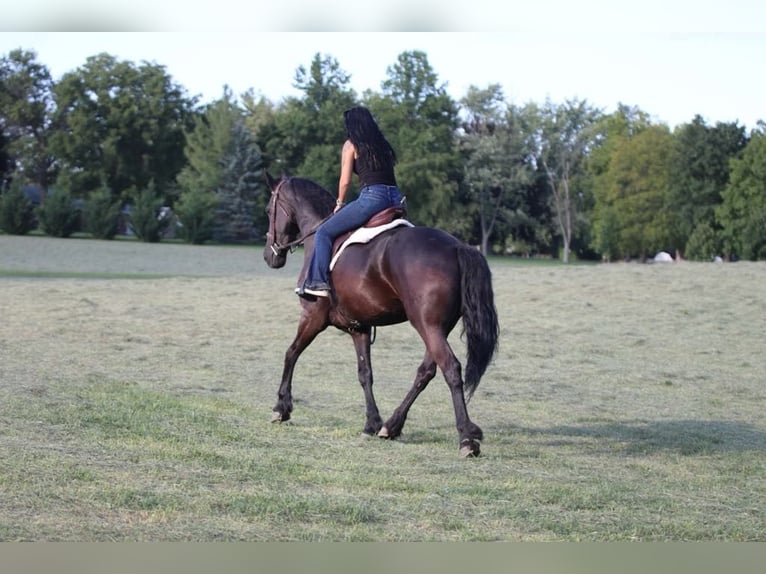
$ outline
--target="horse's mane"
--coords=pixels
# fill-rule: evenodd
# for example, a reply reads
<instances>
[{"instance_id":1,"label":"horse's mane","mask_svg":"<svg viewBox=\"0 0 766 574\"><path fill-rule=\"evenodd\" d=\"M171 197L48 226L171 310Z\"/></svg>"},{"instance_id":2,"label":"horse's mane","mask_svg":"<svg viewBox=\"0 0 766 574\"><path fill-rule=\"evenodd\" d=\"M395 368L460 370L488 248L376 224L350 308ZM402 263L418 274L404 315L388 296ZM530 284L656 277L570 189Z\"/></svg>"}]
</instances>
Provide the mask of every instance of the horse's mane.
<instances>
[{"instance_id":1,"label":"horse's mane","mask_svg":"<svg viewBox=\"0 0 766 574\"><path fill-rule=\"evenodd\" d=\"M306 202L311 207L314 212L323 217L333 210L334 202L334 198L330 191L318 183L310 179L301 177L289 177L288 180L291 188L295 194L296 198Z\"/></svg>"}]
</instances>

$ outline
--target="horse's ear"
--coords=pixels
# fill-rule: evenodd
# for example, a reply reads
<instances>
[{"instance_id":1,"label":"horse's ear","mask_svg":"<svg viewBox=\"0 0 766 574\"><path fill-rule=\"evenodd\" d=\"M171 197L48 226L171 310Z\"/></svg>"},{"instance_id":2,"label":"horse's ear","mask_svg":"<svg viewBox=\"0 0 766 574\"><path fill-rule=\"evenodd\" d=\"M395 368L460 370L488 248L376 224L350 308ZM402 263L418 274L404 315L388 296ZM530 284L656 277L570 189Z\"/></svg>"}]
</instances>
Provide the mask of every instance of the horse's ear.
<instances>
[{"instance_id":1,"label":"horse's ear","mask_svg":"<svg viewBox=\"0 0 766 574\"><path fill-rule=\"evenodd\" d=\"M264 178L268 186L271 191L275 190L278 182L275 180L267 170L264 170Z\"/></svg>"}]
</instances>

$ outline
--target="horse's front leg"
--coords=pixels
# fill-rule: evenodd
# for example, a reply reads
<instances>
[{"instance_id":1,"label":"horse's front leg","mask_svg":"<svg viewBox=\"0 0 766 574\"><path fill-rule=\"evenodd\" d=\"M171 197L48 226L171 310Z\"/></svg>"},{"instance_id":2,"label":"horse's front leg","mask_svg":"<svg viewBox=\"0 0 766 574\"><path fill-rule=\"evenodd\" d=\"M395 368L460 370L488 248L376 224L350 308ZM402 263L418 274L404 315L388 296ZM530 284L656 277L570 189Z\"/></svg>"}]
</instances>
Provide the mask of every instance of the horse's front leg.
<instances>
[{"instance_id":1,"label":"horse's front leg","mask_svg":"<svg viewBox=\"0 0 766 574\"><path fill-rule=\"evenodd\" d=\"M360 331L355 331L351 334L353 339L357 358L358 374L358 378L364 392L366 407L366 421L363 429L363 433L371 436L376 434L381 430L382 422L376 403L373 392L373 379L370 348L371 343L370 336L370 329Z\"/></svg>"},{"instance_id":2,"label":"horse's front leg","mask_svg":"<svg viewBox=\"0 0 766 574\"><path fill-rule=\"evenodd\" d=\"M322 311L324 306L321 302L304 305L296 337L288 348L285 354L282 376L278 392L278 400L272 412L272 422L276 423L288 421L291 417L291 413L293 409L292 398L292 380L295 364L302 353L311 343L327 326L326 313Z\"/></svg>"}]
</instances>

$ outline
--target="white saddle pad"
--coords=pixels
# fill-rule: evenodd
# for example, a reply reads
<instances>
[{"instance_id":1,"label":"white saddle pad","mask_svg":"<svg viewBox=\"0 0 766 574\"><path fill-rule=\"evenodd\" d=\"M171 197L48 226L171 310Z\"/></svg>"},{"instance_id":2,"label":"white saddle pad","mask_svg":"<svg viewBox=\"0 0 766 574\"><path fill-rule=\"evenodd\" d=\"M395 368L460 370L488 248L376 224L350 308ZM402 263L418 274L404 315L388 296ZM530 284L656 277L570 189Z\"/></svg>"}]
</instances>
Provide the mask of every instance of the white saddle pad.
<instances>
[{"instance_id":1,"label":"white saddle pad","mask_svg":"<svg viewBox=\"0 0 766 574\"><path fill-rule=\"evenodd\" d=\"M332 270L346 246L355 243L366 243L370 241L375 237L383 232L398 226L405 226L414 227L414 225L405 219L399 218L387 224L369 228L365 227L360 228L351 234L343 243L332 259L330 265L330 270Z\"/></svg>"}]
</instances>

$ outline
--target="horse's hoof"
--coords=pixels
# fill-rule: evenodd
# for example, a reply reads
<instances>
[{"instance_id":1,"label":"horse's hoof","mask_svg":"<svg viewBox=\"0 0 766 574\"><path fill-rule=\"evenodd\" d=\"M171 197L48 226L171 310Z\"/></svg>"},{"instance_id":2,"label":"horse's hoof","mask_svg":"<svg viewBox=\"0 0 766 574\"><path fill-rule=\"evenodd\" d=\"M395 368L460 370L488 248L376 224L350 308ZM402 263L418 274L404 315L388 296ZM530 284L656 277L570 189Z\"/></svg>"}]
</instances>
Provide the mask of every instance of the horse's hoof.
<instances>
[{"instance_id":1,"label":"horse's hoof","mask_svg":"<svg viewBox=\"0 0 766 574\"><path fill-rule=\"evenodd\" d=\"M378 433L378 437L383 438L389 438L389 434L388 429L384 426L383 426Z\"/></svg>"},{"instance_id":2,"label":"horse's hoof","mask_svg":"<svg viewBox=\"0 0 766 574\"><path fill-rule=\"evenodd\" d=\"M283 419L283 417L281 413L277 411L273 411L272 413L271 422L274 423L281 423Z\"/></svg>"},{"instance_id":3,"label":"horse's hoof","mask_svg":"<svg viewBox=\"0 0 766 574\"><path fill-rule=\"evenodd\" d=\"M480 441L473 439L466 439L461 442L460 452L460 456L464 458L478 457L480 454Z\"/></svg>"}]
</instances>

